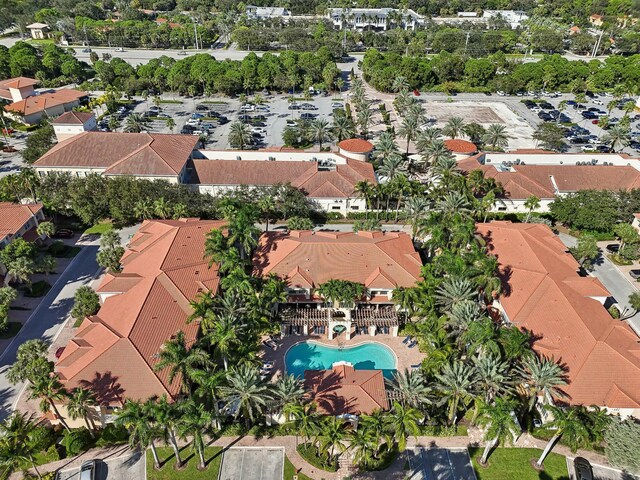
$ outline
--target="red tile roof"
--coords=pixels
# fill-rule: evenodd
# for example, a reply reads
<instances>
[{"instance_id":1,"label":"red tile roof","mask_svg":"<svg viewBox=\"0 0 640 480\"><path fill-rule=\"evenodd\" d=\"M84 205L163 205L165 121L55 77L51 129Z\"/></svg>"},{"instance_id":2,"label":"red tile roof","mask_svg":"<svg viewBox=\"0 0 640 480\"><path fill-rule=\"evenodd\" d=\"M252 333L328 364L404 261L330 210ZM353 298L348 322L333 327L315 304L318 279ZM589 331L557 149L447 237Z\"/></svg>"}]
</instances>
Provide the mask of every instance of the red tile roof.
<instances>
[{"instance_id":1,"label":"red tile roof","mask_svg":"<svg viewBox=\"0 0 640 480\"><path fill-rule=\"evenodd\" d=\"M43 205L39 203L35 204L18 204L7 202L0 202L0 240L2 240L8 236L13 236L23 228L25 224L39 212L43 209Z\"/></svg>"},{"instance_id":2,"label":"red tile roof","mask_svg":"<svg viewBox=\"0 0 640 480\"><path fill-rule=\"evenodd\" d=\"M146 176L173 176L178 175L189 158L198 141L197 137L190 135L171 135L140 133L83 132L59 143L34 163L34 167L105 168L104 174Z\"/></svg>"},{"instance_id":3,"label":"red tile roof","mask_svg":"<svg viewBox=\"0 0 640 480\"><path fill-rule=\"evenodd\" d=\"M500 171L493 165L484 165L479 163L478 158L482 155L478 155L459 161L458 166L462 171L482 170L486 178L493 178L503 186L506 198L517 199L525 199L533 195L543 199L555 198L556 192L555 187L551 177L555 182L560 193L569 193L587 189L602 190L629 190L640 187L640 172L631 166L605 166L601 165L593 166L563 165L513 165L509 171Z\"/></svg>"},{"instance_id":4,"label":"red tile roof","mask_svg":"<svg viewBox=\"0 0 640 480\"><path fill-rule=\"evenodd\" d=\"M327 232L293 231L288 233L278 232L269 232L261 235L259 247L254 257L254 273L261 275L274 273L283 278L288 277L292 287L308 288L317 286L331 279L339 279L357 282L371 288L393 288L397 286L408 287L413 286L419 278L422 265L419 255L415 250L410 237L406 233L376 232Z\"/></svg>"},{"instance_id":5,"label":"red tile roof","mask_svg":"<svg viewBox=\"0 0 640 480\"><path fill-rule=\"evenodd\" d=\"M377 181L371 164L348 159L346 164L337 164L335 170L321 170L316 162L302 161L270 161L248 160L217 160L197 159L193 161L195 175L191 182L206 185L255 185L259 186L272 185L279 183L290 183L295 187L301 189L307 196L315 198L347 198L355 196L354 190L357 183L365 180L375 184Z\"/></svg>"},{"instance_id":6,"label":"red tile roof","mask_svg":"<svg viewBox=\"0 0 640 480\"><path fill-rule=\"evenodd\" d=\"M381 370L355 370L351 365L335 365L331 370L306 370L304 374L304 382L305 388L318 407L319 412L326 415L340 415L344 414L361 415L368 415L377 410L388 410L389 404L386 393L383 374Z\"/></svg>"},{"instance_id":7,"label":"red tile roof","mask_svg":"<svg viewBox=\"0 0 640 480\"><path fill-rule=\"evenodd\" d=\"M449 150L453 153L468 154L473 154L478 151L477 146L472 142L460 139L445 139L444 143L448 150Z\"/></svg>"},{"instance_id":8,"label":"red tile roof","mask_svg":"<svg viewBox=\"0 0 640 480\"><path fill-rule=\"evenodd\" d=\"M339 148L349 152L356 153L368 153L372 151L374 147L372 143L366 140L353 138L354 139L347 139L340 142L337 145Z\"/></svg>"},{"instance_id":9,"label":"red tile roof","mask_svg":"<svg viewBox=\"0 0 640 480\"><path fill-rule=\"evenodd\" d=\"M11 88L18 89L30 86L36 85L38 82L38 80L26 77L16 77L6 80L0 81L0 88L6 89Z\"/></svg>"},{"instance_id":10,"label":"red tile roof","mask_svg":"<svg viewBox=\"0 0 640 480\"><path fill-rule=\"evenodd\" d=\"M538 353L558 360L568 367L569 384L564 388L572 404L596 405L614 408L640 408L640 346L638 337L625 322L613 319L600 302L592 297L608 297L609 293L599 281L592 277L580 277L577 273L579 266L559 239L547 226L539 224L512 224L508 222L494 222L486 224L478 224L477 230L486 239L490 253L497 256L507 289L500 301L510 321L519 327L530 331L538 338L533 347Z\"/></svg>"},{"instance_id":11,"label":"red tile roof","mask_svg":"<svg viewBox=\"0 0 640 480\"><path fill-rule=\"evenodd\" d=\"M156 355L163 344L180 330L184 331L188 344L194 343L198 330L197 322L186 325L186 321L192 310L189 304L201 291L217 291L219 278L216 264L210 270L203 256L205 235L213 228L220 228L224 222L191 220L168 220L146 221L132 239L121 261L124 267L121 274L107 274L97 292L118 294L106 298L98 313L85 319L56 364L57 373L68 388L80 387L94 389L102 403L119 404L125 398L142 399L166 394L173 399L179 392L179 378L169 384L167 369L155 373L152 368L157 362Z\"/></svg>"},{"instance_id":12,"label":"red tile roof","mask_svg":"<svg viewBox=\"0 0 640 480\"><path fill-rule=\"evenodd\" d=\"M49 93L45 93L28 97L20 101L5 106L5 111L17 113L23 116L28 116L40 112L44 112L47 108L51 108L56 106L69 104L89 95L85 92L69 89L62 89L57 91Z\"/></svg>"},{"instance_id":13,"label":"red tile roof","mask_svg":"<svg viewBox=\"0 0 640 480\"><path fill-rule=\"evenodd\" d=\"M83 112L79 112L71 111L63 114L54 119L51 123L55 125L83 125L90 119L95 116L93 113Z\"/></svg>"}]
</instances>

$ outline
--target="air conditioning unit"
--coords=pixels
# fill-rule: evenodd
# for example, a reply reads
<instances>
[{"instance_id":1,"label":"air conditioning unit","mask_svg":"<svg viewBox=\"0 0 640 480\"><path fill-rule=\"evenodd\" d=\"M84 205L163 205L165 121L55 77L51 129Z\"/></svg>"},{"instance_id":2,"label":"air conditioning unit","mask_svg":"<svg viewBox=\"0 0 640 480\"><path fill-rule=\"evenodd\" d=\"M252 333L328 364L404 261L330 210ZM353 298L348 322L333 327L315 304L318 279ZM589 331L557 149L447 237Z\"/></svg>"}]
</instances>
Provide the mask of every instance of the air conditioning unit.
<instances>
[{"instance_id":1,"label":"air conditioning unit","mask_svg":"<svg viewBox=\"0 0 640 480\"><path fill-rule=\"evenodd\" d=\"M609 164L609 163L605 161L603 164L604 166L608 166Z\"/></svg>"},{"instance_id":2,"label":"air conditioning unit","mask_svg":"<svg viewBox=\"0 0 640 480\"><path fill-rule=\"evenodd\" d=\"M596 159L592 159L591 161L591 165L596 165L598 162L598 160Z\"/></svg>"},{"instance_id":3,"label":"air conditioning unit","mask_svg":"<svg viewBox=\"0 0 640 480\"><path fill-rule=\"evenodd\" d=\"M236 160L242 160L241 156L237 155L239 156L236 156Z\"/></svg>"},{"instance_id":4,"label":"air conditioning unit","mask_svg":"<svg viewBox=\"0 0 640 480\"><path fill-rule=\"evenodd\" d=\"M269 159L267 160L271 161L275 161L276 159L275 157L271 156L267 158Z\"/></svg>"},{"instance_id":5,"label":"air conditioning unit","mask_svg":"<svg viewBox=\"0 0 640 480\"><path fill-rule=\"evenodd\" d=\"M521 160L520 159L516 159L515 164L515 165L519 165L521 164Z\"/></svg>"}]
</instances>

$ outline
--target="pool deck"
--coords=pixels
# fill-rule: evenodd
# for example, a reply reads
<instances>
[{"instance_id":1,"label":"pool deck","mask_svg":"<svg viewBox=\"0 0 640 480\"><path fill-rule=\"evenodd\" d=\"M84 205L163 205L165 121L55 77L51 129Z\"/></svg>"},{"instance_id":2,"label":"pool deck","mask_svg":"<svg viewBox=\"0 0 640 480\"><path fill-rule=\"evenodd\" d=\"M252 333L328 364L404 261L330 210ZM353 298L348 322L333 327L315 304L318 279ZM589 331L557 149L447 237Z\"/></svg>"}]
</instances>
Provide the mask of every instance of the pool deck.
<instances>
[{"instance_id":1,"label":"pool deck","mask_svg":"<svg viewBox=\"0 0 640 480\"><path fill-rule=\"evenodd\" d=\"M425 355L420 352L417 345L411 348L402 343L406 336L394 337L390 335L381 334L376 336L360 335L356 336L347 342L343 336L329 340L325 336L309 335L290 335L277 342L278 347L275 351L268 347L264 346L261 355L263 360L274 362L273 379L280 377L285 372L285 365L284 358L286 353L290 347L298 343L310 340L326 345L337 347L339 346L350 347L356 346L362 343L377 342L389 347L395 354L397 358L397 369L401 371L405 369L411 370L412 365L417 365L421 363Z\"/></svg>"}]
</instances>

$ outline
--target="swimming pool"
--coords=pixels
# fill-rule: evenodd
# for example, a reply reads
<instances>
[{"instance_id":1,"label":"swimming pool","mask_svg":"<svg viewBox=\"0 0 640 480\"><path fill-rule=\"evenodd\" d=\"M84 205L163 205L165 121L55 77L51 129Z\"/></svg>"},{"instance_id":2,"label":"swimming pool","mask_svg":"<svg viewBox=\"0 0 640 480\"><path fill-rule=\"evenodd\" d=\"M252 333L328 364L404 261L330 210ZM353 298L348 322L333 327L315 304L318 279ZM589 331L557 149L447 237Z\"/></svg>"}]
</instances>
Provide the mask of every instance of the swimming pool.
<instances>
[{"instance_id":1,"label":"swimming pool","mask_svg":"<svg viewBox=\"0 0 640 480\"><path fill-rule=\"evenodd\" d=\"M318 370L331 368L332 364L339 361L345 361L351 363L356 370L369 370L373 369L382 370L385 378L391 378L397 367L396 357L392 350L379 342L367 342L351 347L337 347L329 346L313 341L305 341L292 346L285 355L286 372L302 378L305 370L314 369Z\"/></svg>"}]
</instances>

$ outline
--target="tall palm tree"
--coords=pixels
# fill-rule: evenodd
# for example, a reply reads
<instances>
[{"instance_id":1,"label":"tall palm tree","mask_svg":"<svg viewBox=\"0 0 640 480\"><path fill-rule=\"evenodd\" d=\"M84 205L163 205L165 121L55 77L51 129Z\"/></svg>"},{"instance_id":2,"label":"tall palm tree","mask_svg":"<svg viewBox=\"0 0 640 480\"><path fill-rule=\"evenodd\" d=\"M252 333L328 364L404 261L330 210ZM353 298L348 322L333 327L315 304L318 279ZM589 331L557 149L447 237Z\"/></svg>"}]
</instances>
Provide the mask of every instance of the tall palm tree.
<instances>
[{"instance_id":1,"label":"tall palm tree","mask_svg":"<svg viewBox=\"0 0 640 480\"><path fill-rule=\"evenodd\" d=\"M386 177L389 182L393 181L399 176L405 174L407 170L406 165L406 160L399 154L397 154L386 158L380 166L377 173L382 176Z\"/></svg>"},{"instance_id":2,"label":"tall palm tree","mask_svg":"<svg viewBox=\"0 0 640 480\"><path fill-rule=\"evenodd\" d=\"M335 115L333 121L332 128L332 132L338 142L347 139L354 137L355 131L353 123L351 119L345 115Z\"/></svg>"},{"instance_id":3,"label":"tall palm tree","mask_svg":"<svg viewBox=\"0 0 640 480\"><path fill-rule=\"evenodd\" d=\"M426 380L420 370L411 370L405 369L404 372L398 371L394 373L393 380L387 382L391 387L399 396L403 405L407 405L414 408L419 409L432 403L430 398L431 390L427 385Z\"/></svg>"},{"instance_id":4,"label":"tall palm tree","mask_svg":"<svg viewBox=\"0 0 640 480\"><path fill-rule=\"evenodd\" d=\"M551 451L558 440L562 437L564 441L571 449L574 453L579 448L588 444L589 440L589 432L585 422L583 413L579 407L572 407L561 408L550 405L543 407L552 415L553 419L549 426L555 428L553 437L549 441L536 463L536 467L542 468L543 463L547 456Z\"/></svg>"},{"instance_id":5,"label":"tall palm tree","mask_svg":"<svg viewBox=\"0 0 640 480\"><path fill-rule=\"evenodd\" d=\"M232 367L227 376L228 386L222 387L221 389L226 398L228 407L234 410L234 418L243 417L248 428L266 410L267 404L273 398L266 383L260 379L259 371L254 367L243 363L243 365Z\"/></svg>"},{"instance_id":6,"label":"tall palm tree","mask_svg":"<svg viewBox=\"0 0 640 480\"><path fill-rule=\"evenodd\" d=\"M529 220L532 212L536 209L540 207L540 198L534 195L532 195L526 199L524 203L525 208L528 210L526 220L525 218L525 223L528 223Z\"/></svg>"},{"instance_id":7,"label":"tall palm tree","mask_svg":"<svg viewBox=\"0 0 640 480\"><path fill-rule=\"evenodd\" d=\"M147 120L139 113L133 113L128 116L125 122L124 131L128 133L140 133L148 128Z\"/></svg>"},{"instance_id":8,"label":"tall palm tree","mask_svg":"<svg viewBox=\"0 0 640 480\"><path fill-rule=\"evenodd\" d=\"M402 76L403 75L399 75L394 78L391 88L392 92L399 92L403 90L408 90L409 88L409 83L406 77Z\"/></svg>"},{"instance_id":9,"label":"tall palm tree","mask_svg":"<svg viewBox=\"0 0 640 480\"><path fill-rule=\"evenodd\" d=\"M418 133L420 125L418 116L414 115L405 115L399 128L398 133L402 137L404 137L407 143L405 154L408 158L411 141L415 140Z\"/></svg>"},{"instance_id":10,"label":"tall palm tree","mask_svg":"<svg viewBox=\"0 0 640 480\"><path fill-rule=\"evenodd\" d=\"M30 277L35 271L35 264L32 259L25 257L16 257L7 267L7 274L5 280L5 286L9 284L9 280L13 280L17 282L26 284L29 289L31 288L31 282Z\"/></svg>"},{"instance_id":11,"label":"tall palm tree","mask_svg":"<svg viewBox=\"0 0 640 480\"><path fill-rule=\"evenodd\" d=\"M371 201L373 197L374 193L373 189L374 185L366 180L357 182L355 186L354 193L359 197L365 199L366 206L365 213L365 218L368 218L368 213L371 208Z\"/></svg>"},{"instance_id":12,"label":"tall palm tree","mask_svg":"<svg viewBox=\"0 0 640 480\"><path fill-rule=\"evenodd\" d=\"M407 199L404 206L405 212L407 213L407 217L411 223L412 233L412 240L415 241L418 229L418 225L427 214L428 213L429 203L428 199L422 196L412 196Z\"/></svg>"},{"instance_id":13,"label":"tall palm tree","mask_svg":"<svg viewBox=\"0 0 640 480\"><path fill-rule=\"evenodd\" d=\"M173 449L176 460L175 468L181 468L183 464L177 442L176 435L177 430L181 425L182 416L177 406L168 402L166 395L164 395L157 401L150 399L145 403L145 407L148 411L149 417L154 419L156 425L162 432L166 444L170 444Z\"/></svg>"},{"instance_id":14,"label":"tall palm tree","mask_svg":"<svg viewBox=\"0 0 640 480\"><path fill-rule=\"evenodd\" d=\"M293 375L282 375L276 382L273 387L272 394L277 403L277 407L283 409L285 413L285 420L289 422L288 406L299 404L305 391L300 380Z\"/></svg>"},{"instance_id":15,"label":"tall palm tree","mask_svg":"<svg viewBox=\"0 0 640 480\"><path fill-rule=\"evenodd\" d=\"M196 346L188 346L186 341L184 332L180 329L173 339L164 343L157 355L158 361L154 367L155 372L168 368L168 379L169 385L173 383L174 379L179 378L181 389L185 394L191 395L193 375L198 368L203 367L210 363L209 355L202 349Z\"/></svg>"},{"instance_id":16,"label":"tall palm tree","mask_svg":"<svg viewBox=\"0 0 640 480\"><path fill-rule=\"evenodd\" d=\"M348 438L350 451L353 452L353 456L355 464L365 469L372 464L375 459L380 439L373 427L372 429L366 422L350 432Z\"/></svg>"},{"instance_id":17,"label":"tall palm tree","mask_svg":"<svg viewBox=\"0 0 640 480\"><path fill-rule=\"evenodd\" d=\"M567 394L561 390L561 387L567 384L565 371L553 358L539 357L534 354L525 358L518 370L524 382L526 391L529 398L529 410L533 409L540 395L543 399L543 404L551 404L554 397L559 398L567 398Z\"/></svg>"},{"instance_id":18,"label":"tall palm tree","mask_svg":"<svg viewBox=\"0 0 640 480\"><path fill-rule=\"evenodd\" d=\"M421 158L424 165L423 169L426 170L428 166L433 166L443 159L451 156L451 153L442 139L437 139L426 144L422 145Z\"/></svg>"},{"instance_id":19,"label":"tall palm tree","mask_svg":"<svg viewBox=\"0 0 640 480\"><path fill-rule=\"evenodd\" d=\"M418 152L422 153L426 150L429 145L438 140L441 140L442 131L438 128L434 127L429 127L421 130L418 134L416 140L416 147Z\"/></svg>"},{"instance_id":20,"label":"tall palm tree","mask_svg":"<svg viewBox=\"0 0 640 480\"><path fill-rule=\"evenodd\" d=\"M231 315L221 315L216 317L207 333L207 338L211 345L213 345L222 358L225 371L228 371L228 359L230 354L235 351L241 344L242 335L247 327L247 325L241 322L241 318Z\"/></svg>"},{"instance_id":21,"label":"tall palm tree","mask_svg":"<svg viewBox=\"0 0 640 480\"><path fill-rule=\"evenodd\" d=\"M94 434L95 428L95 424L93 420L93 416L96 412L95 411L96 400L94 394L89 390L81 388L75 388L71 393L68 399L67 410L71 419L75 420L81 417L92 437Z\"/></svg>"},{"instance_id":22,"label":"tall palm tree","mask_svg":"<svg viewBox=\"0 0 640 480\"><path fill-rule=\"evenodd\" d=\"M494 402L497 398L513 391L513 380L510 376L508 363L501 360L499 355L487 354L477 356L474 362L476 374L476 390L483 394L484 403L489 405Z\"/></svg>"},{"instance_id":23,"label":"tall palm tree","mask_svg":"<svg viewBox=\"0 0 640 480\"><path fill-rule=\"evenodd\" d=\"M450 137L451 139L460 137L463 131L465 124L464 120L460 117L456 116L449 118L442 130L442 133L446 136Z\"/></svg>"},{"instance_id":24,"label":"tall palm tree","mask_svg":"<svg viewBox=\"0 0 640 480\"><path fill-rule=\"evenodd\" d=\"M312 138L319 143L320 150L322 151L323 143L331 140L333 136L331 130L329 123L326 119L322 118L312 120L310 127L310 133Z\"/></svg>"},{"instance_id":25,"label":"tall palm tree","mask_svg":"<svg viewBox=\"0 0 640 480\"><path fill-rule=\"evenodd\" d=\"M443 368L441 373L436 375L438 382L436 388L442 396L442 403L448 403L448 420L451 425L455 425L458 409L461 403L464 405L473 394L472 391L474 384L474 372L472 367L460 361L456 361L452 364L446 364Z\"/></svg>"},{"instance_id":26,"label":"tall palm tree","mask_svg":"<svg viewBox=\"0 0 640 480\"><path fill-rule=\"evenodd\" d=\"M612 152L614 152L618 149L628 146L630 139L630 135L629 128L617 125L610 128L609 129L603 140L605 144L609 145Z\"/></svg>"},{"instance_id":27,"label":"tall palm tree","mask_svg":"<svg viewBox=\"0 0 640 480\"><path fill-rule=\"evenodd\" d=\"M497 398L494 404L483 405L479 419L479 423L486 427L484 438L487 442L482 456L478 463L486 465L490 453L494 446L499 442L504 444L509 443L517 436L520 431L520 427L515 420L514 413L517 407L517 401Z\"/></svg>"},{"instance_id":28,"label":"tall palm tree","mask_svg":"<svg viewBox=\"0 0 640 480\"><path fill-rule=\"evenodd\" d=\"M154 201L153 206L154 211L155 215L156 215L162 219L168 218L171 214L171 208L164 198L161 197Z\"/></svg>"},{"instance_id":29,"label":"tall palm tree","mask_svg":"<svg viewBox=\"0 0 640 480\"><path fill-rule=\"evenodd\" d=\"M320 453L327 456L330 462L335 462L337 460L336 455L345 451L347 447L344 443L346 437L345 424L344 420L335 416L328 416L330 417L325 417L321 424L317 435L317 439Z\"/></svg>"},{"instance_id":30,"label":"tall palm tree","mask_svg":"<svg viewBox=\"0 0 640 480\"><path fill-rule=\"evenodd\" d=\"M373 116L373 112L368 104L363 104L362 107L358 111L357 116L357 120L361 130L364 139L367 139L369 131L369 127L371 123Z\"/></svg>"},{"instance_id":31,"label":"tall palm tree","mask_svg":"<svg viewBox=\"0 0 640 480\"><path fill-rule=\"evenodd\" d=\"M250 258L251 251L257 244L257 238L263 232L255 225L257 218L257 212L251 207L244 207L237 210L229 222L228 229L228 240L229 244L239 247L240 252L242 259Z\"/></svg>"},{"instance_id":32,"label":"tall palm tree","mask_svg":"<svg viewBox=\"0 0 640 480\"><path fill-rule=\"evenodd\" d=\"M299 403L293 408L289 409L290 418L293 418L294 427L296 432L296 443L298 431L303 437L303 442L307 442L310 438L316 434L318 423L318 416L316 412L316 403L309 403L305 404Z\"/></svg>"},{"instance_id":33,"label":"tall palm tree","mask_svg":"<svg viewBox=\"0 0 640 480\"><path fill-rule=\"evenodd\" d=\"M374 158L379 161L384 162L386 159L397 155L399 151L398 146L392 133L385 130L379 137L374 148L373 155Z\"/></svg>"},{"instance_id":34,"label":"tall palm tree","mask_svg":"<svg viewBox=\"0 0 640 480\"><path fill-rule=\"evenodd\" d=\"M446 278L444 282L438 287L436 295L436 302L442 306L445 311L451 311L456 304L474 299L477 295L475 285L469 280L465 278Z\"/></svg>"},{"instance_id":35,"label":"tall palm tree","mask_svg":"<svg viewBox=\"0 0 640 480\"><path fill-rule=\"evenodd\" d=\"M192 375L197 386L194 391L194 399L204 404L206 408L214 412L214 423L220 429L219 407L219 403L222 397L222 392L221 388L226 384L226 372L217 370L211 366L207 368L198 370Z\"/></svg>"},{"instance_id":36,"label":"tall palm tree","mask_svg":"<svg viewBox=\"0 0 640 480\"><path fill-rule=\"evenodd\" d=\"M30 465L36 473L39 479L43 478L37 467L35 457L45 446L45 441L48 436L46 429L38 426L34 423L31 415L14 412L12 415L0 423L0 467L8 476L12 471L23 468L26 465Z\"/></svg>"},{"instance_id":37,"label":"tall palm tree","mask_svg":"<svg viewBox=\"0 0 640 480\"><path fill-rule=\"evenodd\" d=\"M418 410L409 406L405 406L394 400L392 408L387 417L387 426L391 433L392 437L398 445L400 452L405 450L408 437L412 435L417 436L419 432L418 425L422 418L422 416Z\"/></svg>"},{"instance_id":38,"label":"tall palm tree","mask_svg":"<svg viewBox=\"0 0 640 480\"><path fill-rule=\"evenodd\" d=\"M251 144L252 140L252 135L248 125L244 123L238 121L231 124L229 133L228 138L230 144L232 148L236 148L240 150L244 150L247 146Z\"/></svg>"},{"instance_id":39,"label":"tall palm tree","mask_svg":"<svg viewBox=\"0 0 640 480\"><path fill-rule=\"evenodd\" d=\"M212 417L203 404L199 404L190 399L179 405L180 415L179 433L182 438L190 437L192 440L192 447L197 454L199 459L198 469L202 470L206 469L204 431L211 425Z\"/></svg>"},{"instance_id":40,"label":"tall palm tree","mask_svg":"<svg viewBox=\"0 0 640 480\"><path fill-rule=\"evenodd\" d=\"M148 199L141 199L135 202L134 209L134 214L138 219L143 220L149 219L153 217L154 211L154 204Z\"/></svg>"},{"instance_id":41,"label":"tall palm tree","mask_svg":"<svg viewBox=\"0 0 640 480\"><path fill-rule=\"evenodd\" d=\"M483 143L488 146L491 150L495 150L498 148L503 149L508 146L508 137L506 131L506 126L499 124L491 124L487 129L486 133L483 138Z\"/></svg>"},{"instance_id":42,"label":"tall palm tree","mask_svg":"<svg viewBox=\"0 0 640 480\"><path fill-rule=\"evenodd\" d=\"M40 399L40 409L44 414L52 410L56 416L67 431L70 430L66 421L58 409L56 403L67 398L67 394L57 376L53 375L38 379L33 383L29 384L31 399Z\"/></svg>"},{"instance_id":43,"label":"tall palm tree","mask_svg":"<svg viewBox=\"0 0 640 480\"><path fill-rule=\"evenodd\" d=\"M124 427L129 433L129 446L132 448L139 448L144 451L150 446L153 456L155 469L160 469L160 462L155 444L155 440L159 435L157 427L153 420L149 415L149 411L144 404L138 401L127 400L118 415L115 421L116 425Z\"/></svg>"}]
</instances>

